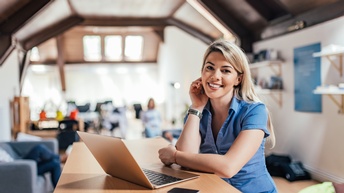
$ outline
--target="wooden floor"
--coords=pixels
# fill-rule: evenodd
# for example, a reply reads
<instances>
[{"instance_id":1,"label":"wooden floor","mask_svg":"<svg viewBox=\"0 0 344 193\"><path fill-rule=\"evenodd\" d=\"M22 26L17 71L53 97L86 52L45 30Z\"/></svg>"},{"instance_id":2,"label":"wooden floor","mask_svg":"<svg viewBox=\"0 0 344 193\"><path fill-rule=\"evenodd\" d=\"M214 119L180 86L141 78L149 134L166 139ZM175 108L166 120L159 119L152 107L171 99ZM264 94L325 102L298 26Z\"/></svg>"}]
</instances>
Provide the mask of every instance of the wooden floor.
<instances>
[{"instance_id":1,"label":"wooden floor","mask_svg":"<svg viewBox=\"0 0 344 193\"><path fill-rule=\"evenodd\" d=\"M292 182L290 182L283 178L277 177L273 177L273 181L274 180L278 190L278 193L297 193L301 190L312 185L318 184L319 182L312 180L304 180Z\"/></svg>"}]
</instances>

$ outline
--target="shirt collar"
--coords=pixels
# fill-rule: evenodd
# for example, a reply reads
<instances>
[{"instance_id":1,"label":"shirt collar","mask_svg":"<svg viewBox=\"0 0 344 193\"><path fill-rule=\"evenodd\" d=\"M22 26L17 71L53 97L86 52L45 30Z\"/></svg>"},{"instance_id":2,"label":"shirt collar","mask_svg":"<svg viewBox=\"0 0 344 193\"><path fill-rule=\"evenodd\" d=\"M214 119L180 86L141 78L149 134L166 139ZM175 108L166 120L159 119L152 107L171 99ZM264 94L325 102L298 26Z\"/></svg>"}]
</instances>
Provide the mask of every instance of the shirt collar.
<instances>
[{"instance_id":1,"label":"shirt collar","mask_svg":"<svg viewBox=\"0 0 344 193\"><path fill-rule=\"evenodd\" d=\"M240 105L239 102L240 102L239 99L238 99L234 96L232 99L230 107L228 111L229 114L232 109L235 113L236 109L237 111ZM204 109L205 110L210 114L211 113L210 110L210 101L209 99Z\"/></svg>"}]
</instances>

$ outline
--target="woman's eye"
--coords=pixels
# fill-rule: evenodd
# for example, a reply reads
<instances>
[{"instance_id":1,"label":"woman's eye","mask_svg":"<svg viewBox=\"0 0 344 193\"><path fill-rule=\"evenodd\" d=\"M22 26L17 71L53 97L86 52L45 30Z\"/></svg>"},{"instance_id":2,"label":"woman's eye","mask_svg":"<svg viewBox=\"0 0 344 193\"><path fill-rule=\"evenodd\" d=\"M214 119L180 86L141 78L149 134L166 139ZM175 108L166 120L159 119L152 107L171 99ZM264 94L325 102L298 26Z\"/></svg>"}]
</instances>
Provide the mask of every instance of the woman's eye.
<instances>
[{"instance_id":1,"label":"woman's eye","mask_svg":"<svg viewBox=\"0 0 344 193\"><path fill-rule=\"evenodd\" d=\"M231 73L231 71L229 70L222 70L222 72L228 74L226 73Z\"/></svg>"},{"instance_id":2,"label":"woman's eye","mask_svg":"<svg viewBox=\"0 0 344 193\"><path fill-rule=\"evenodd\" d=\"M206 69L208 70L212 70L215 69L211 66L207 66Z\"/></svg>"}]
</instances>

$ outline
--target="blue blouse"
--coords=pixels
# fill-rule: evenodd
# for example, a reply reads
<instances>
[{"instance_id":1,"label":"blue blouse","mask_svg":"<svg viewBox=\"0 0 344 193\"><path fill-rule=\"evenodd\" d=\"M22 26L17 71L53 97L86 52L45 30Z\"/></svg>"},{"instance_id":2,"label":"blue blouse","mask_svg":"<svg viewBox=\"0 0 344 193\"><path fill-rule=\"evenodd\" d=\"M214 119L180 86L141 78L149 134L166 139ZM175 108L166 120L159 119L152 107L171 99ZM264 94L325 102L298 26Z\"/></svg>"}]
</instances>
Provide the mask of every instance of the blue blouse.
<instances>
[{"instance_id":1,"label":"blue blouse","mask_svg":"<svg viewBox=\"0 0 344 193\"><path fill-rule=\"evenodd\" d=\"M259 129L263 130L265 134L264 138L257 152L243 167L236 175L231 178L222 178L227 182L241 191L245 193L272 192L272 193L277 192L275 184L266 168L264 151L266 138L270 135L269 131L267 129L267 122L268 116L266 108L263 103L248 103L233 97L227 117L218 134L216 142L214 139L211 125L212 121L212 115L210 109L210 103L207 104L203 111L203 116L200 122L200 132L201 138L200 153L211 153L224 155L242 130Z\"/></svg>"}]
</instances>

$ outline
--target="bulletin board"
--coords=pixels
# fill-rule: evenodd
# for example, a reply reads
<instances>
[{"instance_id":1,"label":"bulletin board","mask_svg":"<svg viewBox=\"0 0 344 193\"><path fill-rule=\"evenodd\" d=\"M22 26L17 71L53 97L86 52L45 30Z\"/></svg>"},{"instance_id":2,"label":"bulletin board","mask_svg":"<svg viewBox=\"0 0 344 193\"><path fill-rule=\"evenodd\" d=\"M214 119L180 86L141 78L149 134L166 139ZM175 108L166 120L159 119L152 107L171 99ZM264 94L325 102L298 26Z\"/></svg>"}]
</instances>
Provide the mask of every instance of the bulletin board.
<instances>
[{"instance_id":1,"label":"bulletin board","mask_svg":"<svg viewBox=\"0 0 344 193\"><path fill-rule=\"evenodd\" d=\"M295 111L321 113L322 111L322 95L313 94L313 90L315 90L317 86L321 85L321 69L320 65L321 61L320 57L312 57L313 53L321 51L321 44L319 43L309 45L300 47L294 49L294 81Z\"/></svg>"}]
</instances>

